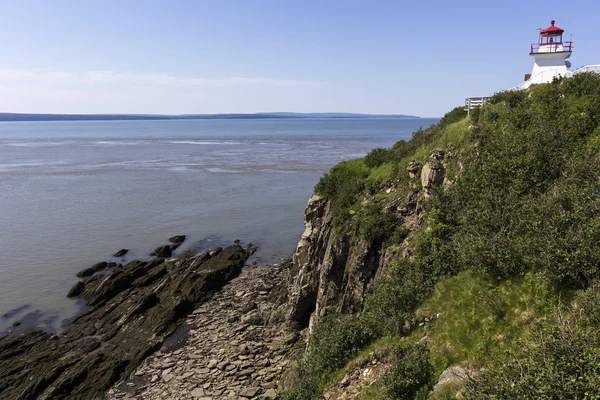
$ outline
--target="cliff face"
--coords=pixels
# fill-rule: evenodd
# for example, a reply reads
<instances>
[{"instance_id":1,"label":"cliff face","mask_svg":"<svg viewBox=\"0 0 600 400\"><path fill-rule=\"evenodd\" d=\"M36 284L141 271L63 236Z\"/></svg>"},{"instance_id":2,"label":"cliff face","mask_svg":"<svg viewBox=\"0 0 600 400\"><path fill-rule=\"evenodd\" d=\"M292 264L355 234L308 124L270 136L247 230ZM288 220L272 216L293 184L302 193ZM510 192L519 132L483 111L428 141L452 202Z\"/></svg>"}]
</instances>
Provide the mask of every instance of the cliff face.
<instances>
[{"instance_id":1,"label":"cliff face","mask_svg":"<svg viewBox=\"0 0 600 400\"><path fill-rule=\"evenodd\" d=\"M289 319L303 326L315 319L331 311L349 313L360 310L367 285L375 275L380 265L379 249L375 249L360 239L353 240L333 233L331 202L316 194L309 199L305 215L305 230L293 258L293 279L290 297L290 310Z\"/></svg>"},{"instance_id":2,"label":"cliff face","mask_svg":"<svg viewBox=\"0 0 600 400\"><path fill-rule=\"evenodd\" d=\"M372 243L362 238L350 235L335 234L332 219L332 202L318 194L314 194L309 200L305 213L305 230L293 256L292 277L288 319L298 327L312 326L322 316L332 313L355 313L362 309L368 285L378 273L401 257L410 257L410 252L405 242L392 248ZM421 224L421 206L426 197L431 196L433 188L450 182L446 179L447 152L436 150L422 167L420 163L410 163L407 173L411 179L408 197L378 204L382 208L399 216L408 232L415 231ZM369 196L363 202L377 202L376 196ZM392 186L382 191L389 194L398 189Z\"/></svg>"}]
</instances>

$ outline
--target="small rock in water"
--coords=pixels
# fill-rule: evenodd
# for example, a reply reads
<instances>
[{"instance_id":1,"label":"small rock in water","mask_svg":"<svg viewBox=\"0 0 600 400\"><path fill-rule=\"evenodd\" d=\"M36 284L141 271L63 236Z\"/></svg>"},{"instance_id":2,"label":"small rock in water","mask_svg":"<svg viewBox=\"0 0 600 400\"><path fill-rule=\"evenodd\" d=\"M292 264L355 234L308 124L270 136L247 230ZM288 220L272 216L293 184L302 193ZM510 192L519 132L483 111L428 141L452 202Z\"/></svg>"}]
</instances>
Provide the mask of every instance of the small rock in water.
<instances>
[{"instance_id":1,"label":"small rock in water","mask_svg":"<svg viewBox=\"0 0 600 400\"><path fill-rule=\"evenodd\" d=\"M84 290L85 286L85 285L83 282L79 281L75 283L70 290L67 295L67 297L74 297L79 295Z\"/></svg>"},{"instance_id":2,"label":"small rock in water","mask_svg":"<svg viewBox=\"0 0 600 400\"><path fill-rule=\"evenodd\" d=\"M77 273L76 276L81 278L93 275L95 271L91 268L86 268Z\"/></svg>"},{"instance_id":3,"label":"small rock in water","mask_svg":"<svg viewBox=\"0 0 600 400\"><path fill-rule=\"evenodd\" d=\"M172 251L170 245L167 245L159 247L150 255L157 257L158 258L164 258L171 257L172 253Z\"/></svg>"},{"instance_id":4,"label":"small rock in water","mask_svg":"<svg viewBox=\"0 0 600 400\"><path fill-rule=\"evenodd\" d=\"M112 256L115 257L121 257L127 254L128 253L128 249L122 249L118 251Z\"/></svg>"},{"instance_id":5,"label":"small rock in water","mask_svg":"<svg viewBox=\"0 0 600 400\"><path fill-rule=\"evenodd\" d=\"M176 244L180 244L184 242L186 238L186 236L184 235L178 235L170 238L169 239L170 242Z\"/></svg>"},{"instance_id":6,"label":"small rock in water","mask_svg":"<svg viewBox=\"0 0 600 400\"><path fill-rule=\"evenodd\" d=\"M100 262L98 263L93 265L91 268L94 272L98 272L99 271L107 268L108 264L107 262Z\"/></svg>"}]
</instances>

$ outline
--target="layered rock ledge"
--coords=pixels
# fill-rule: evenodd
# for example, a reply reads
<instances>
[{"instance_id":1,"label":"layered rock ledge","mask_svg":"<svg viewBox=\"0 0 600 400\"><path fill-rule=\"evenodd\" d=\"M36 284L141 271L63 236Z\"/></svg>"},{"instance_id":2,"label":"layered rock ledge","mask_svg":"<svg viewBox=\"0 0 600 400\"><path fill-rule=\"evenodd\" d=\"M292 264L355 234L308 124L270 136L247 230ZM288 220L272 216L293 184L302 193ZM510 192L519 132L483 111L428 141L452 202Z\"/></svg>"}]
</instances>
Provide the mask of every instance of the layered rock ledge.
<instances>
[{"instance_id":1,"label":"layered rock ledge","mask_svg":"<svg viewBox=\"0 0 600 400\"><path fill-rule=\"evenodd\" d=\"M182 346L165 344L162 349L146 359L138 368L109 392L108 399L200 399L205 400L228 399L277 399L282 391L282 377L289 368L289 356L295 335L286 336L282 328L286 313L287 285L289 269L287 264L268 266L243 271L242 275L233 280L207 302L198 307L186 320L189 330Z\"/></svg>"},{"instance_id":2,"label":"layered rock ledge","mask_svg":"<svg viewBox=\"0 0 600 400\"><path fill-rule=\"evenodd\" d=\"M0 339L0 392L5 399L103 399L108 389L121 379L130 375L145 358L160 348L163 343L197 307L205 302L224 285L239 274L253 249L234 245L224 249L200 254L187 252L173 259L156 258L149 261L134 261L122 267L117 264L109 274L97 273L84 281L78 290L90 307L85 312L68 323L64 332L58 335L36 330L29 330L8 335Z\"/></svg>"}]
</instances>

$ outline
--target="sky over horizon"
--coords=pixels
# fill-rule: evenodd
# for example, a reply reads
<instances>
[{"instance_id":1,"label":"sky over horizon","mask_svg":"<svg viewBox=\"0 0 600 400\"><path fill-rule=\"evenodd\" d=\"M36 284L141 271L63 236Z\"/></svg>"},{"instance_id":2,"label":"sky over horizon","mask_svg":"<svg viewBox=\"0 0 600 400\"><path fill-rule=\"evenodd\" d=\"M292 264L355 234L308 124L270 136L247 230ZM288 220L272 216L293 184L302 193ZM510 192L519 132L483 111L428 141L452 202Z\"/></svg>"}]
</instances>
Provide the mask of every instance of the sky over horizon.
<instances>
[{"instance_id":1,"label":"sky over horizon","mask_svg":"<svg viewBox=\"0 0 600 400\"><path fill-rule=\"evenodd\" d=\"M401 2L397 1L225 1L62 1L0 1L0 34L3 39L0 54L0 112L45 113L116 113L177 114L285 112L344 112L438 116L463 103L465 97L490 95L518 84L534 65L528 54L530 44L537 41L537 28L547 28L552 18L574 42L573 67L600 63L600 47L596 39L600 2L576 0L554 7L545 7L537 0L507 0L502 2L458 1Z\"/></svg>"}]
</instances>

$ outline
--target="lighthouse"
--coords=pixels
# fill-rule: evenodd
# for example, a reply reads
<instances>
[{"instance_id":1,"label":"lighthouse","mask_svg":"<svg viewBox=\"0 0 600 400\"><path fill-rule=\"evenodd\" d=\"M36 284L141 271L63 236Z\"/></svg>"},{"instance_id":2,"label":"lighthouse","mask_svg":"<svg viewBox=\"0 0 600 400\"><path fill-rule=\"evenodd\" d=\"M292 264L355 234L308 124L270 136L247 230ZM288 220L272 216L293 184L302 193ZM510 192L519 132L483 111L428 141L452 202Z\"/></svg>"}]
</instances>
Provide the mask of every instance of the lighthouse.
<instances>
[{"instance_id":1,"label":"lighthouse","mask_svg":"<svg viewBox=\"0 0 600 400\"><path fill-rule=\"evenodd\" d=\"M531 74L526 74L523 82L505 91L510 91L523 90L528 88L532 85L550 82L556 77L571 77L577 74L582 73L592 72L600 74L600 64L583 66L573 71L569 71L571 64L567 59L572 55L573 45L571 41L563 41L564 30L556 26L553 19L550 26L545 29L538 28L540 31L538 42L530 46L530 56L534 61L533 69ZM484 95L484 97L470 97L465 99L465 109L470 113L471 110L484 104L491 98Z\"/></svg>"},{"instance_id":2,"label":"lighthouse","mask_svg":"<svg viewBox=\"0 0 600 400\"><path fill-rule=\"evenodd\" d=\"M538 43L532 44L530 48L530 57L534 60L534 64L532 72L530 76L526 76L526 87L535 84L550 82L556 77L567 76L570 63L566 60L571 56L573 48L571 41L563 41L563 36L564 30L556 26L553 19L549 27L540 31Z\"/></svg>"}]
</instances>

